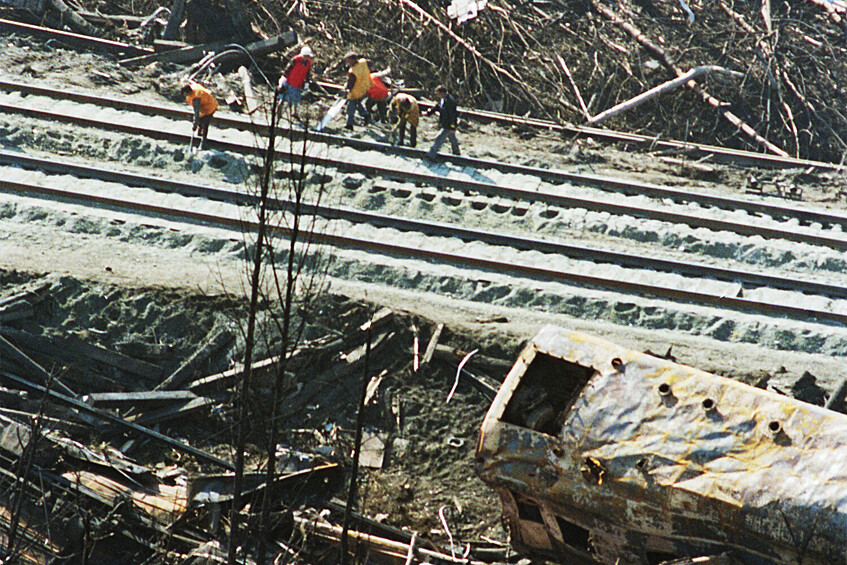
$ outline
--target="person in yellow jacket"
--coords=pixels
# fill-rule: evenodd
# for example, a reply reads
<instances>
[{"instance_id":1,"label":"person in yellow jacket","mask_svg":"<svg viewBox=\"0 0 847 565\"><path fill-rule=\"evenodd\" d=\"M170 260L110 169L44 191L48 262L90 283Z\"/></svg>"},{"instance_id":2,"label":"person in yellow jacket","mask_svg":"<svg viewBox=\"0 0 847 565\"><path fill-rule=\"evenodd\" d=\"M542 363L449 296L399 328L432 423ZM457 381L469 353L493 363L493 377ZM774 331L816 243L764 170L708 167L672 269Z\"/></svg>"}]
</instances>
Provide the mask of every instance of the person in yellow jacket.
<instances>
[{"instance_id":1,"label":"person in yellow jacket","mask_svg":"<svg viewBox=\"0 0 847 565\"><path fill-rule=\"evenodd\" d=\"M344 58L348 66L347 82L345 88L347 95L347 102L346 115L347 117L346 128L350 130L354 129L354 117L357 110L363 116L365 126L370 125L370 115L363 103L367 93L373 85L369 68L366 60L357 53L353 51L346 53Z\"/></svg>"},{"instance_id":2,"label":"person in yellow jacket","mask_svg":"<svg viewBox=\"0 0 847 565\"><path fill-rule=\"evenodd\" d=\"M398 120L393 127L391 135L393 144L402 146L405 134L406 123L410 126L409 147L416 147L417 130L420 118L420 112L418 103L414 96L409 94L400 92L395 95L390 102L391 114L396 114Z\"/></svg>"},{"instance_id":3,"label":"person in yellow jacket","mask_svg":"<svg viewBox=\"0 0 847 565\"><path fill-rule=\"evenodd\" d=\"M202 150L208 134L208 130L213 116L218 107L218 103L210 91L200 84L193 81L190 81L181 88L181 92L185 97L187 102L192 108L194 112L193 121L193 130L199 134L201 139L198 149Z\"/></svg>"}]
</instances>

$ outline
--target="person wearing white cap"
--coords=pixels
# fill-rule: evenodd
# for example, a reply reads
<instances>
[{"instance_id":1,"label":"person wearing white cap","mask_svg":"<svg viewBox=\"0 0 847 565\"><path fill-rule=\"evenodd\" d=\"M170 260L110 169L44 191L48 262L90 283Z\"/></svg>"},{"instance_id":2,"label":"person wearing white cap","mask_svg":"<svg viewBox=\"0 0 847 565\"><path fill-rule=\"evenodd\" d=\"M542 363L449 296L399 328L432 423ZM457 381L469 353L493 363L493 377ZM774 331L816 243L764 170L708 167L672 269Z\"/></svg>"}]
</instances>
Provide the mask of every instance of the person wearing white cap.
<instances>
[{"instance_id":1,"label":"person wearing white cap","mask_svg":"<svg viewBox=\"0 0 847 565\"><path fill-rule=\"evenodd\" d=\"M279 81L279 98L280 102L288 102L295 111L301 100L303 91L307 86L314 53L310 47L307 45L302 47L299 55L295 56L280 78Z\"/></svg>"}]
</instances>

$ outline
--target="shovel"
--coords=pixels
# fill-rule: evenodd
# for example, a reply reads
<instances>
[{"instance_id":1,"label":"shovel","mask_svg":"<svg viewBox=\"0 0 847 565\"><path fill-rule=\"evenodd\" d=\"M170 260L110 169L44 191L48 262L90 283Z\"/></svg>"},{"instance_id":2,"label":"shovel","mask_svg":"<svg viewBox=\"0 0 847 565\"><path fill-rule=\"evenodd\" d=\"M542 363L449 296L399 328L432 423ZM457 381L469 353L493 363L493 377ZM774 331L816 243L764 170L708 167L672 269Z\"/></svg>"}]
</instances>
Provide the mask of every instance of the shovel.
<instances>
[{"instance_id":1,"label":"shovel","mask_svg":"<svg viewBox=\"0 0 847 565\"><path fill-rule=\"evenodd\" d=\"M196 136L196 128L193 128L190 140L189 149L189 153L193 155L195 152L193 145L194 140Z\"/></svg>"},{"instance_id":2,"label":"shovel","mask_svg":"<svg viewBox=\"0 0 847 565\"><path fill-rule=\"evenodd\" d=\"M329 123L329 122L339 114L347 101L346 98L340 98L332 105L326 113L324 117L320 122L315 128L316 131L320 131L324 129Z\"/></svg>"}]
</instances>

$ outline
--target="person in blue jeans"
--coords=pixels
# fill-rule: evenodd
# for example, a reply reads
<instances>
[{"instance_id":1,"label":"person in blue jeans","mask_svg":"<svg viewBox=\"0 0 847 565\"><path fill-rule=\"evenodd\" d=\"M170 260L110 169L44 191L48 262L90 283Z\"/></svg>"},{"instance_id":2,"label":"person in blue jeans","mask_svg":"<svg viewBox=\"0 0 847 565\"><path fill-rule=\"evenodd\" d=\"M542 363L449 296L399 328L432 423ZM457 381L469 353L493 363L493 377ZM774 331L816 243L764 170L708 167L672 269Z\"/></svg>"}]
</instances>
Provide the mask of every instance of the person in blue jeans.
<instances>
[{"instance_id":1,"label":"person in blue jeans","mask_svg":"<svg viewBox=\"0 0 847 565\"><path fill-rule=\"evenodd\" d=\"M348 76L345 90L347 93L347 121L345 127L349 130L354 130L354 116L357 111L363 116L365 126L368 126L370 122L370 115L363 103L367 96L367 93L373 85L369 68L366 59L362 58L357 52L352 51L345 54L345 60L348 65Z\"/></svg>"},{"instance_id":2,"label":"person in blue jeans","mask_svg":"<svg viewBox=\"0 0 847 565\"><path fill-rule=\"evenodd\" d=\"M428 152L429 158L434 158L445 140L449 139L451 144L452 153L455 155L460 155L459 145L456 137L456 133L458 118L458 112L457 105L455 100L444 85L440 85L436 87L435 92L439 100L425 115L430 115L434 113L439 113L439 126L441 129Z\"/></svg>"}]
</instances>

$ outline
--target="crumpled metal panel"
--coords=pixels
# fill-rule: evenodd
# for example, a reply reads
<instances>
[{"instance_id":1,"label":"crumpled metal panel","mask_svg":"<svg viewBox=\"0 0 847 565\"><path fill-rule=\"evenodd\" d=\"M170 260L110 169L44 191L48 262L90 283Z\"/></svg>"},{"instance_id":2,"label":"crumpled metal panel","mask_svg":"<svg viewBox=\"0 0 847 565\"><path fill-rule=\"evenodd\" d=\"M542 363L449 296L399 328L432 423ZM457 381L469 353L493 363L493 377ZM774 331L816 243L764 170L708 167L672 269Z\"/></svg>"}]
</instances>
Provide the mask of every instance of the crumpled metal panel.
<instances>
[{"instance_id":1,"label":"crumpled metal panel","mask_svg":"<svg viewBox=\"0 0 847 565\"><path fill-rule=\"evenodd\" d=\"M600 563L644 563L644 552L679 556L710 555L729 549L741 564L847 564L847 416L632 350L593 337L548 326L525 349L504 382L482 425L477 456L477 471L482 479L499 491L507 507L511 499L540 507L549 536L560 543L569 523L589 531L586 547L591 558ZM577 366L595 371L567 402L554 406L558 419L555 433L538 432L516 417L518 397L531 398L521 380L543 359L544 375L533 374L534 383L558 379L563 388ZM513 507L508 510L514 539L521 540L522 523ZM610 526L623 529L627 535L603 536Z\"/></svg>"}]
</instances>

